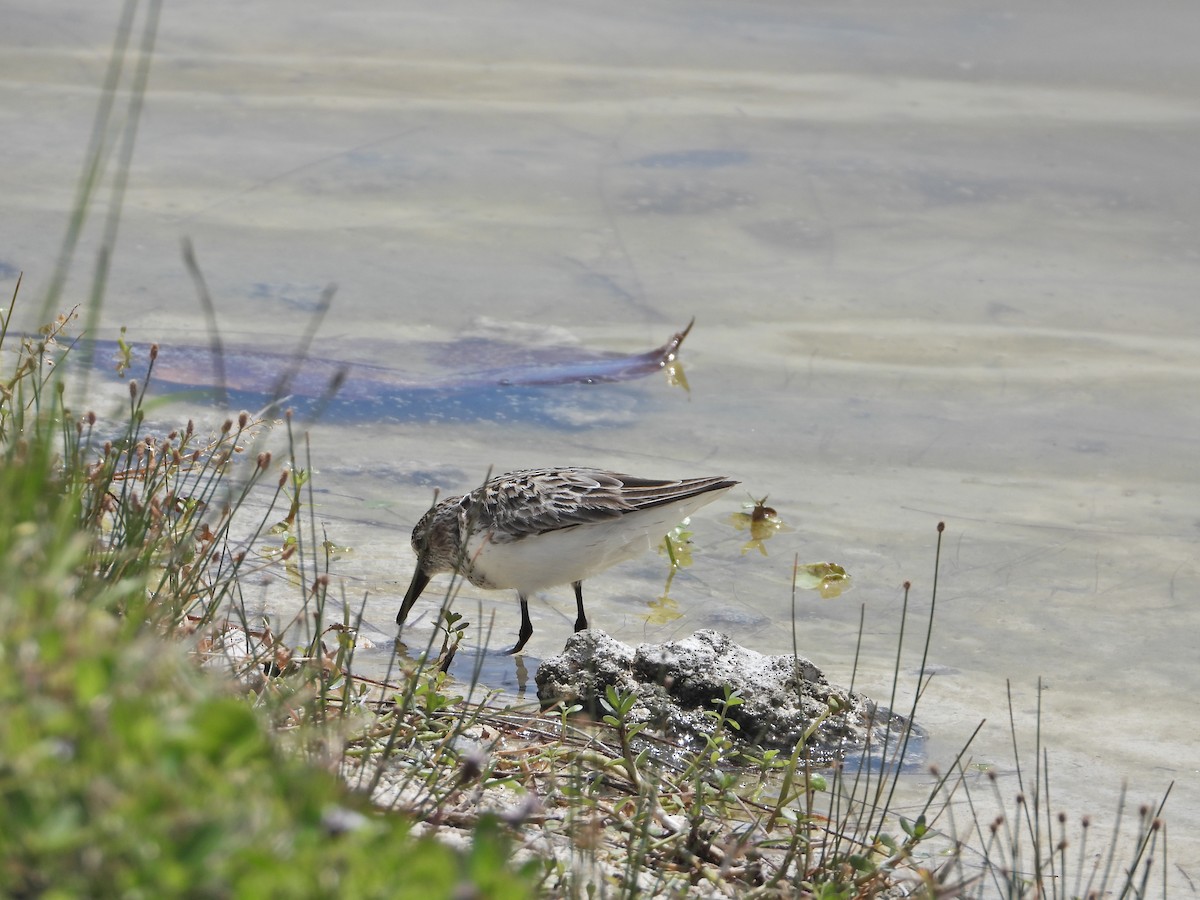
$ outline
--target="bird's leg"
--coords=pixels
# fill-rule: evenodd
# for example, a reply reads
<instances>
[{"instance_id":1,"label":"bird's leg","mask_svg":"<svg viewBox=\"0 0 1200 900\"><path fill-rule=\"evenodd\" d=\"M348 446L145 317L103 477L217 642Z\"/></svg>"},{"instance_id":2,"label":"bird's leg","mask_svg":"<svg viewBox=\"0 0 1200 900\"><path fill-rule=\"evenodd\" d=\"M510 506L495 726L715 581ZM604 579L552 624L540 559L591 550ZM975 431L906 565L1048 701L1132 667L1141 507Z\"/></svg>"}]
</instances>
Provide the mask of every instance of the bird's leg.
<instances>
[{"instance_id":1,"label":"bird's leg","mask_svg":"<svg viewBox=\"0 0 1200 900\"><path fill-rule=\"evenodd\" d=\"M523 594L519 594L521 613L521 624L517 642L515 646L506 652L509 656L519 653L525 645L533 633L533 629L529 614L527 598Z\"/></svg>"},{"instance_id":2,"label":"bird's leg","mask_svg":"<svg viewBox=\"0 0 1200 900\"><path fill-rule=\"evenodd\" d=\"M574 590L577 603L577 619L574 628L575 632L579 632L588 628L582 595L582 581L576 581L572 583Z\"/></svg>"}]
</instances>

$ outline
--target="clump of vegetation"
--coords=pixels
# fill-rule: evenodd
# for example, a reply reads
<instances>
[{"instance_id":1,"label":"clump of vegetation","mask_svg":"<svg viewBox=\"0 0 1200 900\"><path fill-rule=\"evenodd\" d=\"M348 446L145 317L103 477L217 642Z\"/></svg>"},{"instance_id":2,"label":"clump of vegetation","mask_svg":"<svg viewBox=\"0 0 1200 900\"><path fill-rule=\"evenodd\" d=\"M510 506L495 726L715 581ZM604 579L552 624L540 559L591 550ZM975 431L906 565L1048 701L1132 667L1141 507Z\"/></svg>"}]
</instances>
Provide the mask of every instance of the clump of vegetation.
<instances>
[{"instance_id":1,"label":"clump of vegetation","mask_svg":"<svg viewBox=\"0 0 1200 900\"><path fill-rule=\"evenodd\" d=\"M285 748L256 709L262 699L202 673L193 659L218 610L230 608L259 526L236 542L230 532L246 497L263 487L272 463L265 453L238 466L249 424L245 417L202 440L192 424L158 439L142 433L144 386L133 385L127 419L112 437L100 440L97 416L75 416L63 405L64 386L59 374L64 317L35 337L21 339L11 374L0 385L0 693L0 814L9 825L0 830L0 892L7 896L450 896L463 889L494 896L527 896L528 883L497 862L507 855L507 837L484 828L474 849L465 857L430 839L413 839L408 818L377 815L330 771ZM289 472L265 487L272 510ZM168 632L189 640L164 641ZM0 329L6 336L11 306Z\"/></svg>"}]
</instances>

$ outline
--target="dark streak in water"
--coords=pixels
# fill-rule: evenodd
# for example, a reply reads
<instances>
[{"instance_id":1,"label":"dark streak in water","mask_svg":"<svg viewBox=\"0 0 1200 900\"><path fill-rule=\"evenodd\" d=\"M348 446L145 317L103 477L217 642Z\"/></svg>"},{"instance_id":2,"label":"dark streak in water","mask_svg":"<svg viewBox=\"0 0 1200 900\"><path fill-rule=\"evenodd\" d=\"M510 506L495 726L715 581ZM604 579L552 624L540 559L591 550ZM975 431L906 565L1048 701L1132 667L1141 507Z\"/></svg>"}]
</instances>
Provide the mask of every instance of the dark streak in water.
<instances>
[{"instance_id":1,"label":"dark streak in water","mask_svg":"<svg viewBox=\"0 0 1200 900\"><path fill-rule=\"evenodd\" d=\"M626 396L596 387L638 379L659 371L673 361L692 326L692 322L660 347L634 355L608 353L575 346L528 346L479 338L466 338L445 344L394 348L398 358L434 354L454 371L423 377L385 366L320 357L278 353L257 348L226 346L223 352L224 386L218 382L209 346L161 345L152 371L151 392L183 391L213 400L225 389L230 404L257 411L275 402L304 416L319 413L323 419L348 422L368 420L417 421L517 420L559 427L584 427L594 421L611 421L613 412L622 412L632 401ZM115 341L92 341L92 358L97 368L111 369L120 351ZM144 379L148 348L136 347L129 376ZM291 379L277 389L281 374L291 372Z\"/></svg>"}]
</instances>

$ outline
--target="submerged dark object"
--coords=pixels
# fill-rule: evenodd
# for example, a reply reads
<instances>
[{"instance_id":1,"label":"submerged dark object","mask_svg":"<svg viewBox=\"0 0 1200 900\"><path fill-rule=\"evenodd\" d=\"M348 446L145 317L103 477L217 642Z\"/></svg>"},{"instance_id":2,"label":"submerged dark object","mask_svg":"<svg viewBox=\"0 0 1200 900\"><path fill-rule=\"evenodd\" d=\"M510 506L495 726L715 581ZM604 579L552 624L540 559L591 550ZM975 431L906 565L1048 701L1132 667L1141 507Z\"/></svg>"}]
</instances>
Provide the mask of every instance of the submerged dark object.
<instances>
[{"instance_id":1,"label":"submerged dark object","mask_svg":"<svg viewBox=\"0 0 1200 900\"><path fill-rule=\"evenodd\" d=\"M627 399L611 398L607 404L598 396L583 397L586 386L631 381L662 370L674 361L692 326L691 322L659 348L633 355L597 351L574 345L531 346L501 339L470 337L441 344L409 345L390 349L401 358L424 356L447 373L422 376L385 366L238 346L223 346L217 366L212 348L192 345L161 345L150 378L156 390L186 391L256 410L274 403L305 413L320 411L323 417L344 420L371 418L399 420L440 419L523 419L567 426L588 425L590 407L602 421L629 404ZM95 341L90 349L96 366L107 369L124 353L116 341ZM132 351L130 377L144 377L146 353L140 346ZM573 412L567 409L573 399L584 405Z\"/></svg>"}]
</instances>

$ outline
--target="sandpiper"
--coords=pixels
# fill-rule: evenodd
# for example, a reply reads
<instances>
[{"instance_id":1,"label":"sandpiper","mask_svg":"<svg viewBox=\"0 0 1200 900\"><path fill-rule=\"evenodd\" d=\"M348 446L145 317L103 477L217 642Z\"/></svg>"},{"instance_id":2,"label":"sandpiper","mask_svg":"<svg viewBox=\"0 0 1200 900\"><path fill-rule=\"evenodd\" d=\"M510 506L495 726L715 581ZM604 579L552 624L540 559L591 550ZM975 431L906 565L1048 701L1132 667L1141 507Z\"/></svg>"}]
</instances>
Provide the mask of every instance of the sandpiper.
<instances>
[{"instance_id":1,"label":"sandpiper","mask_svg":"<svg viewBox=\"0 0 1200 900\"><path fill-rule=\"evenodd\" d=\"M479 588L517 590L522 617L518 641L508 654L519 653L532 634L527 597L534 591L568 583L573 585L577 604L576 632L588 628L582 596L581 580L656 546L672 527L739 482L719 476L674 480L649 479L591 468L561 467L518 471L494 477L470 493L436 503L414 527L411 543L417 558L416 569L397 616L397 625L403 625L411 608L435 573L455 570Z\"/></svg>"}]
</instances>

